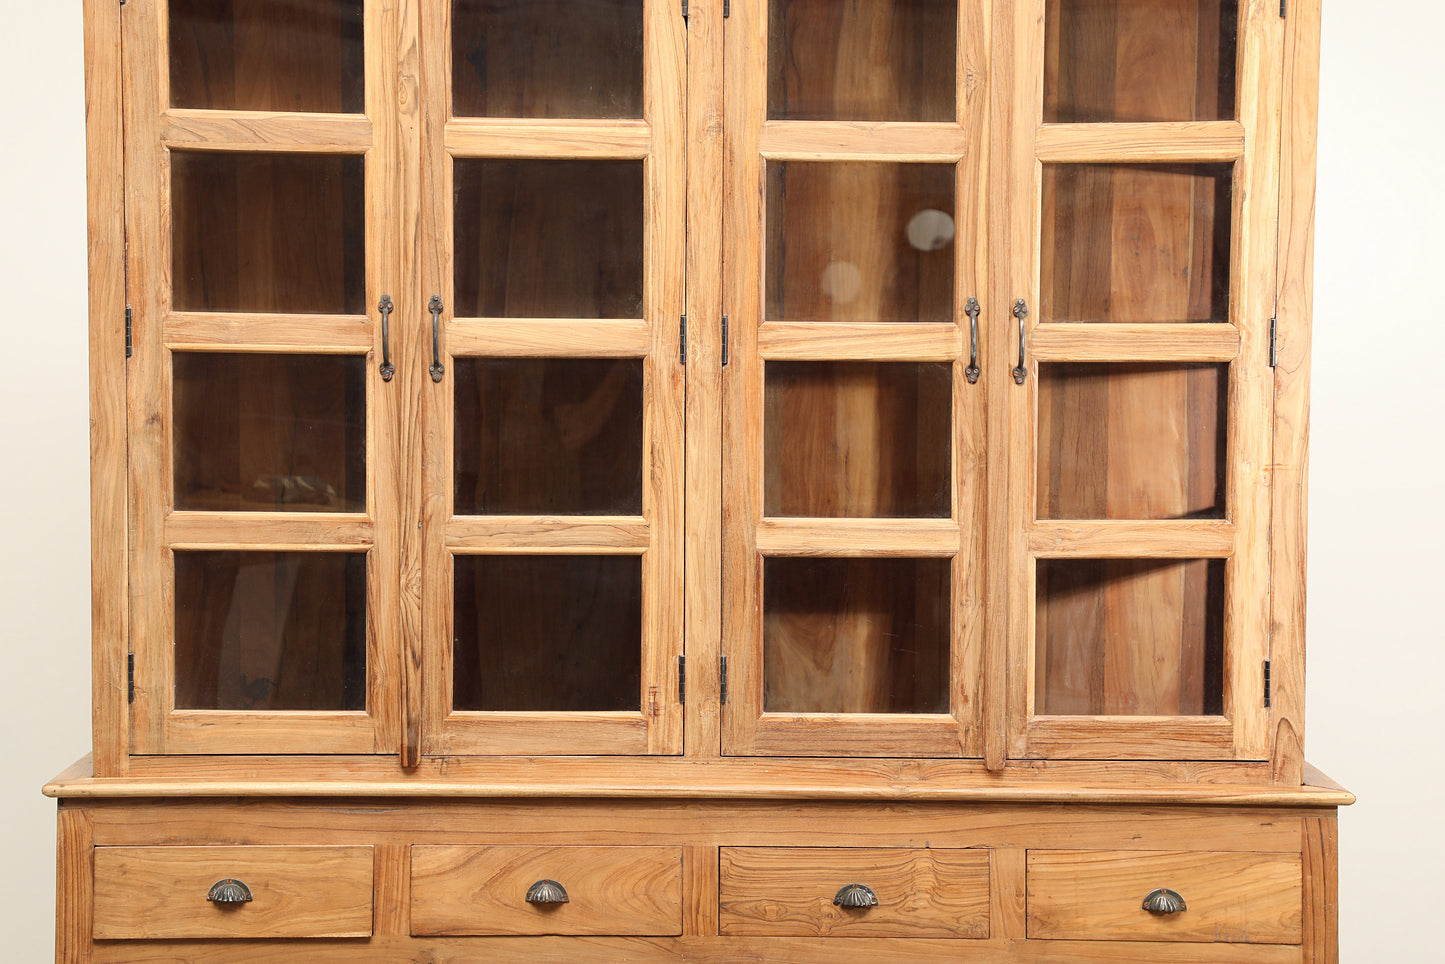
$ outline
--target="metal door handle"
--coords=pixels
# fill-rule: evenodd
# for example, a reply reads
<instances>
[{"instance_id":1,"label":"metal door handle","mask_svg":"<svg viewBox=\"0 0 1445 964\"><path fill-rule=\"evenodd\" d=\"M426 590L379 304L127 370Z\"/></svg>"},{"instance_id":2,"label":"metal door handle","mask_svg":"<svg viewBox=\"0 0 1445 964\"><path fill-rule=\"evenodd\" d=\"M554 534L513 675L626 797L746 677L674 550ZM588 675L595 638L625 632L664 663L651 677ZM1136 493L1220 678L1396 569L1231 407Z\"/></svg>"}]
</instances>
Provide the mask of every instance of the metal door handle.
<instances>
[{"instance_id":1,"label":"metal door handle","mask_svg":"<svg viewBox=\"0 0 1445 964\"><path fill-rule=\"evenodd\" d=\"M1017 366L1011 370L1015 382L1020 385L1024 384L1028 374L1025 362L1026 341L1025 322L1029 312L1025 299L1018 299L1015 303L1012 313L1018 320L1018 346L1019 350Z\"/></svg>"},{"instance_id":2,"label":"metal door handle","mask_svg":"<svg viewBox=\"0 0 1445 964\"><path fill-rule=\"evenodd\" d=\"M394 309L394 304L389 295L383 293L377 307L381 315L382 337L382 362L379 369L382 379L387 382L391 381L395 372L395 367L390 359L389 350L389 318Z\"/></svg>"},{"instance_id":3,"label":"metal door handle","mask_svg":"<svg viewBox=\"0 0 1445 964\"><path fill-rule=\"evenodd\" d=\"M970 384L977 383L981 373L978 363L978 320L981 310L978 300L971 296L966 302L965 311L970 320L970 361L965 371L965 376Z\"/></svg>"},{"instance_id":4,"label":"metal door handle","mask_svg":"<svg viewBox=\"0 0 1445 964\"><path fill-rule=\"evenodd\" d=\"M443 310L443 304L439 296L433 295L428 305L428 309L432 317L432 335L433 361L429 369L431 377L434 382L440 382L444 377L445 369L441 362L439 346L439 332L440 316Z\"/></svg>"}]
</instances>

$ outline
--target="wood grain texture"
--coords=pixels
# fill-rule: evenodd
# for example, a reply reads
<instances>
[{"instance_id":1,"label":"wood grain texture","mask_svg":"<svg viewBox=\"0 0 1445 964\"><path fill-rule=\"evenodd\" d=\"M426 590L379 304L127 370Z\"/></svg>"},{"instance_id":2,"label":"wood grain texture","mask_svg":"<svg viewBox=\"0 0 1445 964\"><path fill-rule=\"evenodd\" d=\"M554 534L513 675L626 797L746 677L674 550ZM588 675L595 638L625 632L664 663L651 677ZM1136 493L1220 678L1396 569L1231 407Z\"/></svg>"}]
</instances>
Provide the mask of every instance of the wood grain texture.
<instances>
[{"instance_id":1,"label":"wood grain texture","mask_svg":"<svg viewBox=\"0 0 1445 964\"><path fill-rule=\"evenodd\" d=\"M92 960L91 941L93 929L94 895L92 815L86 809L63 806L58 809L57 831L56 908L56 964L88 964Z\"/></svg>"},{"instance_id":2,"label":"wood grain texture","mask_svg":"<svg viewBox=\"0 0 1445 964\"><path fill-rule=\"evenodd\" d=\"M374 935L381 937L397 937L410 935L411 903L411 848L403 844L384 843L375 846L374 875L375 888Z\"/></svg>"},{"instance_id":3,"label":"wood grain texture","mask_svg":"<svg viewBox=\"0 0 1445 964\"><path fill-rule=\"evenodd\" d=\"M366 937L372 933L373 852L370 846L336 847L102 847L95 849L95 939L103 940L207 938ZM224 907L205 899L213 884L228 877L243 881L253 894L253 900L238 907Z\"/></svg>"},{"instance_id":4,"label":"wood grain texture","mask_svg":"<svg viewBox=\"0 0 1445 964\"><path fill-rule=\"evenodd\" d=\"M764 121L760 131L759 149L762 156L769 159L812 160L884 160L894 162L957 162L965 156L969 134L957 125L843 121Z\"/></svg>"},{"instance_id":5,"label":"wood grain texture","mask_svg":"<svg viewBox=\"0 0 1445 964\"><path fill-rule=\"evenodd\" d=\"M166 318L164 336L167 347L174 350L281 352L292 353L367 353L372 346L375 336L370 318L366 316L304 315L243 315L231 313L177 312Z\"/></svg>"},{"instance_id":6,"label":"wood grain texture","mask_svg":"<svg viewBox=\"0 0 1445 964\"><path fill-rule=\"evenodd\" d=\"M452 847L418 846L412 847L412 934L420 936L478 935L568 935L661 936L681 934L683 921L682 852L678 848L638 847ZM525 898L531 885L544 878L563 885L569 901L558 905L527 904Z\"/></svg>"},{"instance_id":7,"label":"wood grain texture","mask_svg":"<svg viewBox=\"0 0 1445 964\"><path fill-rule=\"evenodd\" d=\"M444 141L446 152L459 157L474 156L539 158L639 158L648 156L653 139L648 121L568 121L530 120L525 122L500 120L454 119L445 123ZM435 42L441 47L445 42L439 39Z\"/></svg>"},{"instance_id":8,"label":"wood grain texture","mask_svg":"<svg viewBox=\"0 0 1445 964\"><path fill-rule=\"evenodd\" d=\"M263 149L269 152L362 153L373 144L372 124L367 117L357 114L311 114L296 112L186 110L173 108L164 112L160 121L161 140L167 147L233 151Z\"/></svg>"},{"instance_id":9,"label":"wood grain texture","mask_svg":"<svg viewBox=\"0 0 1445 964\"><path fill-rule=\"evenodd\" d=\"M1281 783L1298 783L1303 779L1305 718L1305 655L1310 366L1313 290L1316 159L1318 130L1321 5L1318 0L1300 0L1291 10L1285 36L1280 175L1277 317L1277 356L1273 392L1273 498L1270 530L1272 707L1271 743L1275 777Z\"/></svg>"},{"instance_id":10,"label":"wood grain texture","mask_svg":"<svg viewBox=\"0 0 1445 964\"><path fill-rule=\"evenodd\" d=\"M120 7L105 0L84 0L88 264L89 282L88 312L90 452L91 573L92 739L95 772L108 776L123 776L128 764L130 719L126 691L126 654L128 650L128 527L127 384L125 340L125 311L127 303L124 205L125 201Z\"/></svg>"},{"instance_id":11,"label":"wood grain texture","mask_svg":"<svg viewBox=\"0 0 1445 964\"><path fill-rule=\"evenodd\" d=\"M854 936L986 939L990 933L989 853L985 850L892 850L723 847L720 858L720 933L729 936ZM854 909L836 906L833 899L842 886L863 883L877 895L877 907Z\"/></svg>"},{"instance_id":12,"label":"wood grain texture","mask_svg":"<svg viewBox=\"0 0 1445 964\"><path fill-rule=\"evenodd\" d=\"M1329 815L1303 819L1302 863L1304 912L1302 941L1304 952L1303 964L1339 964L1339 901L1338 834L1337 817Z\"/></svg>"},{"instance_id":13,"label":"wood grain texture","mask_svg":"<svg viewBox=\"0 0 1445 964\"><path fill-rule=\"evenodd\" d=\"M1188 362L1231 361L1238 355L1239 335L1234 325L1202 323L1190 325L1110 322L1041 325L1034 331L1030 348L1035 360L1053 362L1111 362L1115 361Z\"/></svg>"},{"instance_id":14,"label":"wood grain texture","mask_svg":"<svg viewBox=\"0 0 1445 964\"><path fill-rule=\"evenodd\" d=\"M1301 938L1301 866L1299 854L1123 853L1079 851L1030 851L1028 863L1029 938L1058 939L1298 944ZM1158 888L1168 888L1185 897L1187 910L1171 915L1153 914L1141 908L1144 898Z\"/></svg>"},{"instance_id":15,"label":"wood grain texture","mask_svg":"<svg viewBox=\"0 0 1445 964\"><path fill-rule=\"evenodd\" d=\"M1038 160L1047 163L1182 162L1232 161L1243 155L1245 148L1245 132L1242 125L1234 121L1179 122L1084 124L1045 124L1039 127L1034 141ZM1177 24L1170 22L1167 29L1177 29Z\"/></svg>"}]
</instances>

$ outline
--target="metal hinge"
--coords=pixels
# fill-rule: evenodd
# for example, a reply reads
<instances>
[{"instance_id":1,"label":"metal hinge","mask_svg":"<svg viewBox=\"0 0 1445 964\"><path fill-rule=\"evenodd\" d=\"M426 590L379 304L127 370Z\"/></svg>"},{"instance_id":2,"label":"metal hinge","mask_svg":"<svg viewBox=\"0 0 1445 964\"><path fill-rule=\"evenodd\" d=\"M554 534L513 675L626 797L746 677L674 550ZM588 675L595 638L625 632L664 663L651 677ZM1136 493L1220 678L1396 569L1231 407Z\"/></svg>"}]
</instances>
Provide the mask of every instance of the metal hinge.
<instances>
[{"instance_id":1,"label":"metal hinge","mask_svg":"<svg viewBox=\"0 0 1445 964\"><path fill-rule=\"evenodd\" d=\"M1264 663L1264 704L1265 708L1270 708L1272 699L1271 662L1267 659Z\"/></svg>"},{"instance_id":2,"label":"metal hinge","mask_svg":"<svg viewBox=\"0 0 1445 964\"><path fill-rule=\"evenodd\" d=\"M679 703L685 703L686 688L685 665L685 656L677 656L677 698Z\"/></svg>"},{"instance_id":3,"label":"metal hinge","mask_svg":"<svg viewBox=\"0 0 1445 964\"><path fill-rule=\"evenodd\" d=\"M723 5L723 14L724 18L728 18L730 15L730 0L724 0Z\"/></svg>"},{"instance_id":4,"label":"metal hinge","mask_svg":"<svg viewBox=\"0 0 1445 964\"><path fill-rule=\"evenodd\" d=\"M1288 0L1280 0L1280 18L1287 18L1287 6Z\"/></svg>"},{"instance_id":5,"label":"metal hinge","mask_svg":"<svg viewBox=\"0 0 1445 964\"><path fill-rule=\"evenodd\" d=\"M1270 318L1269 345L1269 366L1273 368L1277 367L1278 360L1277 339L1278 330L1277 321L1277 317Z\"/></svg>"},{"instance_id":6,"label":"metal hinge","mask_svg":"<svg viewBox=\"0 0 1445 964\"><path fill-rule=\"evenodd\" d=\"M719 678L720 682L719 698L721 704L726 704L728 699L728 656L720 656Z\"/></svg>"},{"instance_id":7,"label":"metal hinge","mask_svg":"<svg viewBox=\"0 0 1445 964\"><path fill-rule=\"evenodd\" d=\"M725 367L729 364L730 353L729 348L729 317L724 313L721 324L722 334L721 365Z\"/></svg>"},{"instance_id":8,"label":"metal hinge","mask_svg":"<svg viewBox=\"0 0 1445 964\"><path fill-rule=\"evenodd\" d=\"M126 306L125 311L125 324L124 329L125 351L125 357L128 358L132 357L133 351L133 310L131 306Z\"/></svg>"},{"instance_id":9,"label":"metal hinge","mask_svg":"<svg viewBox=\"0 0 1445 964\"><path fill-rule=\"evenodd\" d=\"M679 360L681 364L687 365L687 316L684 314L680 316L680 341Z\"/></svg>"},{"instance_id":10,"label":"metal hinge","mask_svg":"<svg viewBox=\"0 0 1445 964\"><path fill-rule=\"evenodd\" d=\"M127 686L128 702L133 703L135 700L135 660L134 653L127 653Z\"/></svg>"},{"instance_id":11,"label":"metal hinge","mask_svg":"<svg viewBox=\"0 0 1445 964\"><path fill-rule=\"evenodd\" d=\"M688 0L681 0L681 15L685 22L689 19L689 5Z\"/></svg>"}]
</instances>

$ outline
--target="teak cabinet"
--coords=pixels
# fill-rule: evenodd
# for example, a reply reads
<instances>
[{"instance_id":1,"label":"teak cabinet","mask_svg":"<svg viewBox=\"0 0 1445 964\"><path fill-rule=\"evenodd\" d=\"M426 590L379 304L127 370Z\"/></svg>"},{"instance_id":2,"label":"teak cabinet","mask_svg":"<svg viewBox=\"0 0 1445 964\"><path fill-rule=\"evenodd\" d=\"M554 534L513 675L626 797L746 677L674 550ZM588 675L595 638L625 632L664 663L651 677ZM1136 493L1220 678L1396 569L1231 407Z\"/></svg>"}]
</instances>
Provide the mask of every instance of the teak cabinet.
<instances>
[{"instance_id":1,"label":"teak cabinet","mask_svg":"<svg viewBox=\"0 0 1445 964\"><path fill-rule=\"evenodd\" d=\"M1237 0L86 0L93 457L94 752L45 789L60 800L58 961L977 961L1316 964L1336 961L1335 809L1354 798L1303 762L1304 524L1319 0Z\"/></svg>"}]
</instances>

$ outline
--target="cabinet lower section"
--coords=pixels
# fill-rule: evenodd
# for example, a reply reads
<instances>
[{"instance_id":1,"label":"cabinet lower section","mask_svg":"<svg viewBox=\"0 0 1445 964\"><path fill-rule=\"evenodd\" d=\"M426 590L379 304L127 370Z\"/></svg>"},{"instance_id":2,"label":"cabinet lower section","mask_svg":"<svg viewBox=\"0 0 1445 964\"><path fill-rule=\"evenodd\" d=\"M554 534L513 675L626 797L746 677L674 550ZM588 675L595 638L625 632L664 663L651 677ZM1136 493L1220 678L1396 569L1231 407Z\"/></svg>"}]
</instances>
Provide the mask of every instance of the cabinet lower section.
<instances>
[{"instance_id":1,"label":"cabinet lower section","mask_svg":"<svg viewBox=\"0 0 1445 964\"><path fill-rule=\"evenodd\" d=\"M1281 807L679 799L256 799L99 799L61 802L57 961L114 964L152 962L444 964L448 962L961 962L1319 964L1336 962L1334 809Z\"/></svg>"}]
</instances>

